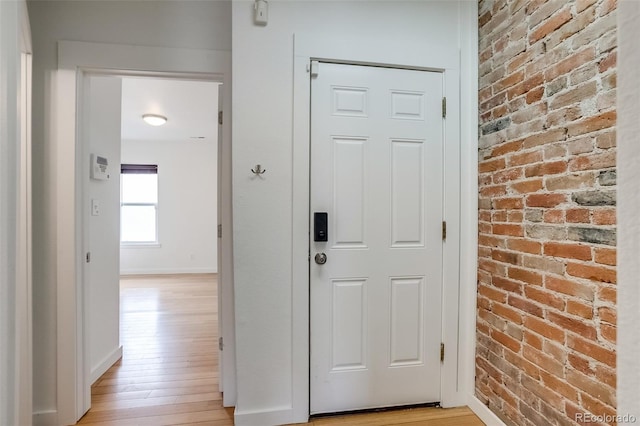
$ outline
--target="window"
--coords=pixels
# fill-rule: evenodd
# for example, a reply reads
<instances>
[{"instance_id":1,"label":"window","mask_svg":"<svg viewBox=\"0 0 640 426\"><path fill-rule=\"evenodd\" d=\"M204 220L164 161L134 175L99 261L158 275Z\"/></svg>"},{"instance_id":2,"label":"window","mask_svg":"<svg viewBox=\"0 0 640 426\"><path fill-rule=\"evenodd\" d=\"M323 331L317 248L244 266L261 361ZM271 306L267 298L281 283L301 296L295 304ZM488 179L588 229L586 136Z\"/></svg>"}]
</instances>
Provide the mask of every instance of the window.
<instances>
[{"instance_id":1,"label":"window","mask_svg":"<svg viewBox=\"0 0 640 426\"><path fill-rule=\"evenodd\" d=\"M121 164L121 244L158 244L157 225L157 210L158 192L157 173L158 169L156 165Z\"/></svg>"}]
</instances>

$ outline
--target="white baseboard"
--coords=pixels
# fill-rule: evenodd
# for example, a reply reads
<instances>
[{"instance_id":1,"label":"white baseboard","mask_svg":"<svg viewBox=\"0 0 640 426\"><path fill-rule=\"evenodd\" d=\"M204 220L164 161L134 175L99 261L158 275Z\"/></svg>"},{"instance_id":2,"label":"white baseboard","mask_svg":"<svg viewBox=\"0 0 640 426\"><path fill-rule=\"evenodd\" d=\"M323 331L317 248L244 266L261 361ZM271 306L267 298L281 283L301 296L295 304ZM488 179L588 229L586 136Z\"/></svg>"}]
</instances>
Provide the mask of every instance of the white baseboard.
<instances>
[{"instance_id":1,"label":"white baseboard","mask_svg":"<svg viewBox=\"0 0 640 426\"><path fill-rule=\"evenodd\" d=\"M122 345L120 346L101 361L96 367L92 368L90 376L90 383L93 384L116 362L122 357L123 351Z\"/></svg>"},{"instance_id":2,"label":"white baseboard","mask_svg":"<svg viewBox=\"0 0 640 426\"><path fill-rule=\"evenodd\" d=\"M140 269L120 269L120 275L153 275L176 274L195 274L214 273L218 272L216 268L172 268L168 269L156 268L144 268Z\"/></svg>"},{"instance_id":3,"label":"white baseboard","mask_svg":"<svg viewBox=\"0 0 640 426\"><path fill-rule=\"evenodd\" d=\"M258 425L263 426L274 426L293 423L306 422L307 419L300 421L293 418L294 414L294 410L290 407L287 408L262 411L240 412L236 409L234 416L234 424L237 426L254 426Z\"/></svg>"},{"instance_id":4,"label":"white baseboard","mask_svg":"<svg viewBox=\"0 0 640 426\"><path fill-rule=\"evenodd\" d=\"M58 412L55 410L49 410L47 411L33 412L33 426L58 426Z\"/></svg>"},{"instance_id":5,"label":"white baseboard","mask_svg":"<svg viewBox=\"0 0 640 426\"><path fill-rule=\"evenodd\" d=\"M506 426L504 422L476 397L474 395L470 395L467 405L487 426Z\"/></svg>"}]
</instances>

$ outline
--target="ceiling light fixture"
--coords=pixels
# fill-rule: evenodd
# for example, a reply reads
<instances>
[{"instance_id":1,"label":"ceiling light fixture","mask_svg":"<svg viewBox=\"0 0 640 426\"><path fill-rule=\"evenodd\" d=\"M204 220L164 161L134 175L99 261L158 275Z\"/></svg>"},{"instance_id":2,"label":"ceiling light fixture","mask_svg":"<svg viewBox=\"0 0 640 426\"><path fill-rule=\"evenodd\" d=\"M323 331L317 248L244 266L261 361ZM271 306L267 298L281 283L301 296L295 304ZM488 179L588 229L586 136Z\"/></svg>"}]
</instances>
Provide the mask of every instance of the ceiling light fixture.
<instances>
[{"instance_id":1,"label":"ceiling light fixture","mask_svg":"<svg viewBox=\"0 0 640 426\"><path fill-rule=\"evenodd\" d=\"M154 126L159 126L163 125L167 122L167 118L161 115L151 114L146 114L142 116L143 120L148 124Z\"/></svg>"}]
</instances>

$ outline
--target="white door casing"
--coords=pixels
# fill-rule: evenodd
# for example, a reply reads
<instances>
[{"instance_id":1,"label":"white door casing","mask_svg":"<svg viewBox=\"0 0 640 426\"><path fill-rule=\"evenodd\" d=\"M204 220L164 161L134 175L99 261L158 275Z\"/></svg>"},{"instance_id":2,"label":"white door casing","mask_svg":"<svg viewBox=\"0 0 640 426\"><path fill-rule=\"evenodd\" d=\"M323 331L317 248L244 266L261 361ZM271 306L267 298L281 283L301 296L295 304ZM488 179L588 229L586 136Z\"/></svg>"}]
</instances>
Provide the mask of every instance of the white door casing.
<instances>
[{"instance_id":1,"label":"white door casing","mask_svg":"<svg viewBox=\"0 0 640 426\"><path fill-rule=\"evenodd\" d=\"M440 353L442 314L443 124L442 110L443 73L324 63L314 63L311 90L311 225L314 212L328 212L328 242L315 242L311 228L310 307L311 334L310 373L311 414L440 401L441 366ZM313 260L316 253L326 253L326 264L320 265Z\"/></svg>"},{"instance_id":2,"label":"white door casing","mask_svg":"<svg viewBox=\"0 0 640 426\"><path fill-rule=\"evenodd\" d=\"M54 138L57 163L71 166L58 168L55 172L55 203L57 242L57 325L57 412L52 412L58 424L73 424L80 418L85 409L86 360L87 350L85 343L84 298L81 279L85 255L83 248L84 237L82 179L85 161L81 153L83 142L77 138L83 129L78 129L78 113L84 107L76 103L78 92L78 80L86 70L108 74L159 76L223 82L224 110L230 111L231 65L230 53L226 51L152 47L64 41L58 43L58 68L56 75L57 95L53 102L57 111ZM221 360L225 365L225 391L222 401L226 407L235 404L235 376L233 307L231 274L221 283L228 308L225 312L225 331L227 347ZM219 184L226 202L222 222L226 230L231 228L230 156L230 138L229 121L223 123L223 150L226 168L222 171L226 181ZM231 252L231 235L227 233L228 237L223 239L225 265L232 265Z\"/></svg>"}]
</instances>

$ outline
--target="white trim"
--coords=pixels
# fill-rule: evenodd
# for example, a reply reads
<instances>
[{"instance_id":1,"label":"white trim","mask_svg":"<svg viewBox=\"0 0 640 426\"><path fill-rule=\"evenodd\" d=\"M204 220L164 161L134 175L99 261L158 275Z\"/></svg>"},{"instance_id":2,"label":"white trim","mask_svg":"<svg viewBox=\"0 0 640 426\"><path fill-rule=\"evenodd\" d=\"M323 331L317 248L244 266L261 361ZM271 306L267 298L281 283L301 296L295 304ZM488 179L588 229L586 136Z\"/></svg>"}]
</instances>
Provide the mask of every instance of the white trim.
<instances>
[{"instance_id":1,"label":"white trim","mask_svg":"<svg viewBox=\"0 0 640 426\"><path fill-rule=\"evenodd\" d=\"M141 268L137 269L121 269L120 274L123 275L162 275L185 274L216 274L217 270L213 268L170 268L166 269L158 268Z\"/></svg>"},{"instance_id":2,"label":"white trim","mask_svg":"<svg viewBox=\"0 0 640 426\"><path fill-rule=\"evenodd\" d=\"M98 366L92 369L90 376L90 382L92 385L115 363L122 358L123 352L123 347L119 346L110 354L101 361Z\"/></svg>"},{"instance_id":3,"label":"white trim","mask_svg":"<svg viewBox=\"0 0 640 426\"><path fill-rule=\"evenodd\" d=\"M461 39L460 53L461 63L461 79L460 83L461 103L461 152L460 159L461 171L460 194L460 307L459 332L458 389L461 394L473 396L475 392L476 311L477 295L478 201L478 96L478 2L468 2L461 12L461 28L465 29L465 34Z\"/></svg>"},{"instance_id":4,"label":"white trim","mask_svg":"<svg viewBox=\"0 0 640 426\"><path fill-rule=\"evenodd\" d=\"M444 334L447 353L443 367L441 405L448 407L465 405L474 391L476 264L477 240L477 82L477 2L460 2L460 52L435 52L430 58L407 58L406 53L390 44L376 47L375 52L362 50L357 47L367 45L367 41L352 40L346 44L343 39L317 38L296 34L294 38L294 67L292 219L292 341L297 343L292 346L292 418L287 421L305 422L309 411L308 349L309 335L309 296L308 285L309 151L309 116L310 90L307 66L312 58L330 59L339 62L387 65L423 69L445 70L445 90L448 106L448 116L445 124L447 161L455 162L461 173L444 183L446 191L456 190L459 196L445 199L446 217L449 225L448 242L445 247L444 282L449 283L444 288L443 328L451 331ZM262 423L264 417L256 417L257 422Z\"/></svg>"},{"instance_id":5,"label":"white trim","mask_svg":"<svg viewBox=\"0 0 640 426\"><path fill-rule=\"evenodd\" d=\"M291 423L293 417L294 411L291 407L286 407L284 408L278 408L262 411L239 412L237 409L234 414L234 422L235 426L253 426L257 425L266 426L273 426L287 424Z\"/></svg>"},{"instance_id":6,"label":"white trim","mask_svg":"<svg viewBox=\"0 0 640 426\"><path fill-rule=\"evenodd\" d=\"M58 419L60 423L74 424L88 407L87 394L89 374L87 367L83 321L84 299L81 281L84 255L82 229L82 185L80 181L83 168L78 159L82 148L77 137L77 111L79 88L84 72L112 73L118 75L155 75L202 80L215 80L223 83L225 94L225 110L230 111L231 75L231 53L226 51L168 48L61 41L58 46L58 68L55 81L54 130L53 143L57 167L55 171L57 238L57 363ZM233 282L226 281L222 289L228 309L220 314L226 318L223 333L226 345L234 345ZM225 364L225 384L224 405L235 405L235 360L228 355L231 351L220 360ZM230 152L230 121L225 121L222 140L223 148ZM227 190L228 204L231 205L231 193Z\"/></svg>"},{"instance_id":7,"label":"white trim","mask_svg":"<svg viewBox=\"0 0 640 426\"><path fill-rule=\"evenodd\" d=\"M637 71L640 66L640 53L637 42L640 32L638 21L640 17L640 3L633 1L620 1L618 5L617 15L619 32L618 75L617 101L618 105L617 139L618 147L617 161L618 173L618 205L617 209L618 225L618 293L617 297L618 311L617 374L617 413L622 416L633 416L640 419L640 405L637 398L640 393L640 364L637 359L640 352L640 335L637 331L637 326L640 321L640 289L638 282L640 267L638 256L640 249L640 217L637 213L640 209L640 195L638 191L638 183L640 179L640 148L638 136L640 132L640 78Z\"/></svg>"},{"instance_id":8,"label":"white trim","mask_svg":"<svg viewBox=\"0 0 640 426\"><path fill-rule=\"evenodd\" d=\"M121 242L120 245L120 249L138 249L157 248L161 248L162 244L158 242Z\"/></svg>"},{"instance_id":9,"label":"white trim","mask_svg":"<svg viewBox=\"0 0 640 426\"><path fill-rule=\"evenodd\" d=\"M33 426L59 426L58 419L58 412L55 410L49 410L45 411L33 412L32 421Z\"/></svg>"},{"instance_id":10,"label":"white trim","mask_svg":"<svg viewBox=\"0 0 640 426\"><path fill-rule=\"evenodd\" d=\"M506 426L504 422L484 404L475 396L470 396L467 402L468 407L487 425L494 426Z\"/></svg>"}]
</instances>

